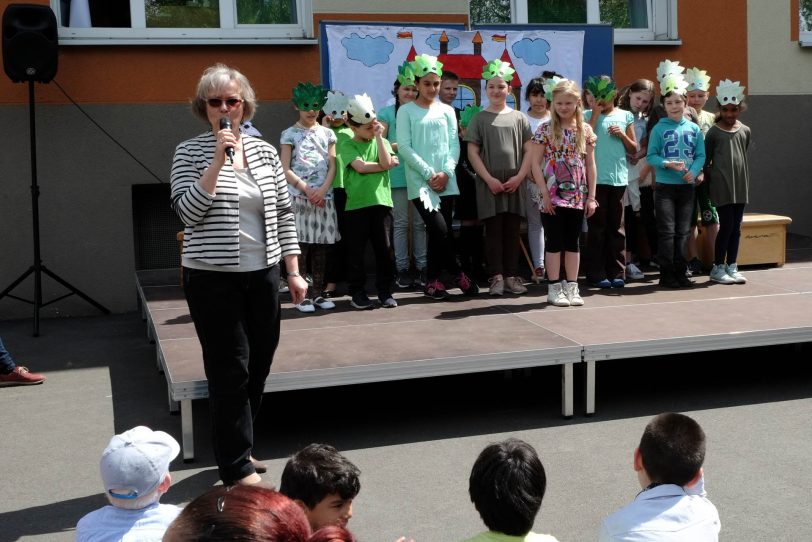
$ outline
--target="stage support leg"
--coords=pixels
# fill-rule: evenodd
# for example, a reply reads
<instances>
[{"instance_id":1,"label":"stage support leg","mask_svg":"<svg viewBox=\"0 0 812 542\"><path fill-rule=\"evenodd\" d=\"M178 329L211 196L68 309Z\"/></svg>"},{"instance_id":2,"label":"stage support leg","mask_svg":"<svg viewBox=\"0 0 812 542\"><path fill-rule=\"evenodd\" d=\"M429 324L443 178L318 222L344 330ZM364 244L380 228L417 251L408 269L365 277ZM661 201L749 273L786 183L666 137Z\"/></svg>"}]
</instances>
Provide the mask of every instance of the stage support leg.
<instances>
[{"instance_id":1,"label":"stage support leg","mask_svg":"<svg viewBox=\"0 0 812 542\"><path fill-rule=\"evenodd\" d=\"M562 365L562 415L566 418L571 418L573 415L574 406L573 408L573 363L567 363Z\"/></svg>"},{"instance_id":2,"label":"stage support leg","mask_svg":"<svg viewBox=\"0 0 812 542\"><path fill-rule=\"evenodd\" d=\"M194 458L194 449L192 400L191 399L181 400L181 417L183 458L184 462L191 462Z\"/></svg>"},{"instance_id":3,"label":"stage support leg","mask_svg":"<svg viewBox=\"0 0 812 542\"><path fill-rule=\"evenodd\" d=\"M594 414L595 410L595 361L586 361L586 368L585 391L586 406L585 404L585 412L588 416Z\"/></svg>"}]
</instances>

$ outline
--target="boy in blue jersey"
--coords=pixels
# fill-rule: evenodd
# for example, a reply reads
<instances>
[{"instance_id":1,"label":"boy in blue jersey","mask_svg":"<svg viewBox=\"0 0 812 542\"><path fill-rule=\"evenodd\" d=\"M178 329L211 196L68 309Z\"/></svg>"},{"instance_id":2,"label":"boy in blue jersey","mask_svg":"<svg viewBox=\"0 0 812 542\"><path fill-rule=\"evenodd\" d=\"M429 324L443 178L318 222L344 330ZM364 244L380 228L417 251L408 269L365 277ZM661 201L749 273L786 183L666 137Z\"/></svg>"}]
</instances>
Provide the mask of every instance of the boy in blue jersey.
<instances>
[{"instance_id":1,"label":"boy in blue jersey","mask_svg":"<svg viewBox=\"0 0 812 542\"><path fill-rule=\"evenodd\" d=\"M685 90L687 85L681 74L668 74L661 80L661 101L667 114L653 129L649 137L647 161L656 171L655 209L658 234L658 255L660 267L660 285L668 288L689 287L694 283L686 276L687 262L685 248L687 239L690 234L694 197L695 179L702 170L705 160L704 138L699 126L683 117L687 103Z\"/></svg>"}]
</instances>

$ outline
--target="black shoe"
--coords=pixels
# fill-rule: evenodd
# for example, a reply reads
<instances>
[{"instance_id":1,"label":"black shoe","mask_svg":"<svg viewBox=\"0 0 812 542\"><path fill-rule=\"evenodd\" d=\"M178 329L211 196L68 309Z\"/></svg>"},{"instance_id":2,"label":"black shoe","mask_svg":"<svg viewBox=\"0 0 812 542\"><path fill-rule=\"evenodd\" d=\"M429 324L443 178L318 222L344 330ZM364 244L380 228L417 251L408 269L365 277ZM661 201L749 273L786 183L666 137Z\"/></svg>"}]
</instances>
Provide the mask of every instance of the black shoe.
<instances>
[{"instance_id":1,"label":"black shoe","mask_svg":"<svg viewBox=\"0 0 812 542\"><path fill-rule=\"evenodd\" d=\"M694 281L689 278L686 275L682 274L681 275L677 275L676 280L678 284L679 287L684 287L682 288L691 287L694 285Z\"/></svg>"},{"instance_id":2,"label":"black shoe","mask_svg":"<svg viewBox=\"0 0 812 542\"><path fill-rule=\"evenodd\" d=\"M365 292L359 291L352 295L352 298L350 304L355 308L361 310L369 310L374 308L374 305Z\"/></svg>"},{"instance_id":3,"label":"black shoe","mask_svg":"<svg viewBox=\"0 0 812 542\"><path fill-rule=\"evenodd\" d=\"M702 263L699 259L695 257L688 264L688 271L690 272L690 276L697 276L703 274L703 268Z\"/></svg>"},{"instance_id":4,"label":"black shoe","mask_svg":"<svg viewBox=\"0 0 812 542\"><path fill-rule=\"evenodd\" d=\"M667 288L679 288L681 285L677 277L670 275L661 275L659 282L659 286ZM683 276L684 280L688 280L688 279Z\"/></svg>"}]
</instances>

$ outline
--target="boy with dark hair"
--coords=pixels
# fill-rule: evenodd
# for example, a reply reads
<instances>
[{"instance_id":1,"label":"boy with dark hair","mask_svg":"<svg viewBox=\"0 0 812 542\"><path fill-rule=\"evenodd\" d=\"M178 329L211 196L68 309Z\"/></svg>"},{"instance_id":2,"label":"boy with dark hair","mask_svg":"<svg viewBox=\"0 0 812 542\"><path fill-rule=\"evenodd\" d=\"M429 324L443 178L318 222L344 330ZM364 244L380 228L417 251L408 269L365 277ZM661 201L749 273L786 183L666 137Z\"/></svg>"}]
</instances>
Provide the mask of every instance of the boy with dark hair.
<instances>
[{"instance_id":1,"label":"boy with dark hair","mask_svg":"<svg viewBox=\"0 0 812 542\"><path fill-rule=\"evenodd\" d=\"M352 501L360 491L359 470L355 465L330 445L313 443L296 452L287 462L281 477L280 492L292 499L303 509L314 531L331 524L346 525L352 516Z\"/></svg>"},{"instance_id":2,"label":"boy with dark hair","mask_svg":"<svg viewBox=\"0 0 812 542\"><path fill-rule=\"evenodd\" d=\"M676 413L664 413L657 416L646 426L638 448L634 452L634 467L642 489L633 502L605 519L602 526L600 538L601 542L633 541L637 542L656 541L717 542L720 529L720 520L715 506L707 499L704 487L703 472L706 444L705 434L697 422L688 416Z\"/></svg>"},{"instance_id":3,"label":"boy with dark hair","mask_svg":"<svg viewBox=\"0 0 812 542\"><path fill-rule=\"evenodd\" d=\"M454 107L453 103L457 96L459 84L459 76L455 73L444 69L441 78L441 84L438 97L442 103ZM458 119L459 121L459 110L456 110Z\"/></svg>"},{"instance_id":4,"label":"boy with dark hair","mask_svg":"<svg viewBox=\"0 0 812 542\"><path fill-rule=\"evenodd\" d=\"M557 542L556 537L530 532L542 502L546 489L546 475L542 464L534 448L520 439L510 438L501 442L488 445L480 454L473 466L469 480L469 495L488 530L463 542L514 542L520 540L526 542Z\"/></svg>"}]
</instances>

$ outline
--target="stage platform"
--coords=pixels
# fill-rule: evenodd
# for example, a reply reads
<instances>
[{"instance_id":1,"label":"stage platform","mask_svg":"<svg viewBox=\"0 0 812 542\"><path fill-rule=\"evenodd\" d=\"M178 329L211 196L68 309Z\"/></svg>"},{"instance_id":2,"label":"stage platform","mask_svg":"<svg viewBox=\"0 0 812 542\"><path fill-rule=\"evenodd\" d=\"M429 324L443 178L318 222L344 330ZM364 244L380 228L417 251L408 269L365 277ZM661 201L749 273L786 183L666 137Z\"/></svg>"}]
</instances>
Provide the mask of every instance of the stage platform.
<instances>
[{"instance_id":1,"label":"stage platform","mask_svg":"<svg viewBox=\"0 0 812 542\"><path fill-rule=\"evenodd\" d=\"M582 287L584 307L559 308L546 304L546 285L529 284L527 295L492 297L485 292L473 298L458 295L444 302L431 301L417 292L396 292L398 308L359 311L350 307L348 297L337 298L335 310L303 315L288 302L283 304L282 337L265 390L269 392L554 365L561 365L562 416L574 415L574 364L584 362L584 413L595 413L595 366L596 362L671 354L812 341L812 262L798 262L779 267L745 268L748 284L727 286L711 283L706 275L697 278L692 289L666 290L656 286L657 273L647 273L646 280L632 282L622 289L600 290ZM200 348L180 286L178 269L136 272L138 295L149 339L155 342L158 367L166 376L170 410L180 410L184 461L194 459L192 400L207 397L207 386L202 366Z\"/></svg>"}]
</instances>

